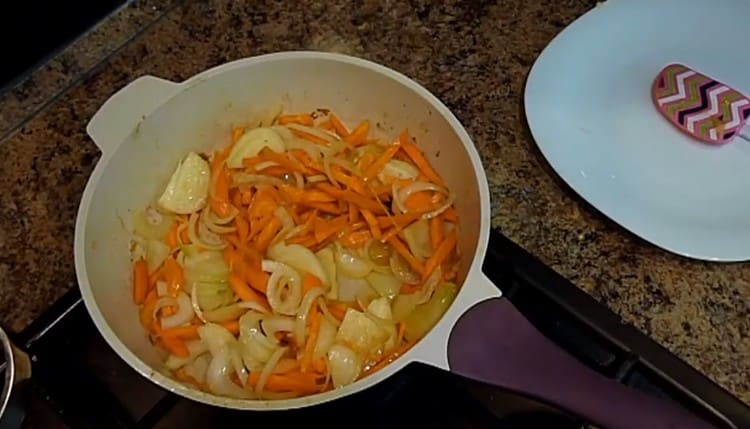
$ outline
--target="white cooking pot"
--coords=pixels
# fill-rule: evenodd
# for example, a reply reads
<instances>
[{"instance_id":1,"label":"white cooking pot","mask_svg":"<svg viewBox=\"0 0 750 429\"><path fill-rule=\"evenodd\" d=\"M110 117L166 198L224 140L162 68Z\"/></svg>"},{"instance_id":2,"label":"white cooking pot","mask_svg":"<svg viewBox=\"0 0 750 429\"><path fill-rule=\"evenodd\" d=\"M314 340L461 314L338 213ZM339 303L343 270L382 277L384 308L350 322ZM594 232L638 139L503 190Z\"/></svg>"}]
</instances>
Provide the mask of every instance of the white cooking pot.
<instances>
[{"instance_id":1,"label":"white cooking pot","mask_svg":"<svg viewBox=\"0 0 750 429\"><path fill-rule=\"evenodd\" d=\"M704 428L710 426L685 411L622 386L592 372L548 342L508 303L481 270L490 231L490 200L484 169L473 142L455 116L435 97L411 79L382 66L349 56L312 52L289 52L244 59L218 66L178 84L147 75L137 79L111 97L91 119L87 131L103 154L90 178L80 204L75 233L75 263L81 292L87 309L107 343L137 372L174 393L208 404L237 409L260 410L297 408L322 403L351 394L386 379L411 361L419 361L543 399L611 428L660 427ZM138 320L138 309L131 299L129 250L131 212L142 208L160 194L176 164L188 151L213 149L226 143L232 125L242 124L251 115L281 102L287 112L309 111L321 107L330 108L351 124L364 117L391 136L407 126L449 187L457 193L456 207L460 221L459 245L463 256L458 278L461 288L454 302L434 328L408 352L383 369L345 387L307 397L274 401L233 399L199 391L159 373L164 357L149 341Z\"/></svg>"}]
</instances>

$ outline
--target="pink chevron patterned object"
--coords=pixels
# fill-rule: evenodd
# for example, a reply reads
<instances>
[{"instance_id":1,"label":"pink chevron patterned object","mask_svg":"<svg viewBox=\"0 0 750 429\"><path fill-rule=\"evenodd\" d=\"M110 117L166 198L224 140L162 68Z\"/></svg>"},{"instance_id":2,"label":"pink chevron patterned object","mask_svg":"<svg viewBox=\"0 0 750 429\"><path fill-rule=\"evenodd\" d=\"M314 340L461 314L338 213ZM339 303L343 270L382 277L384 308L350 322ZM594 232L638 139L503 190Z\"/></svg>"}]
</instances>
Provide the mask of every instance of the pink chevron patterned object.
<instances>
[{"instance_id":1,"label":"pink chevron patterned object","mask_svg":"<svg viewBox=\"0 0 750 429\"><path fill-rule=\"evenodd\" d=\"M729 142L738 136L750 116L750 99L727 85L702 74L682 64L671 64L662 69L654 81L652 88L652 96L655 106L670 123L689 135L704 142L712 144L721 144Z\"/></svg>"}]
</instances>

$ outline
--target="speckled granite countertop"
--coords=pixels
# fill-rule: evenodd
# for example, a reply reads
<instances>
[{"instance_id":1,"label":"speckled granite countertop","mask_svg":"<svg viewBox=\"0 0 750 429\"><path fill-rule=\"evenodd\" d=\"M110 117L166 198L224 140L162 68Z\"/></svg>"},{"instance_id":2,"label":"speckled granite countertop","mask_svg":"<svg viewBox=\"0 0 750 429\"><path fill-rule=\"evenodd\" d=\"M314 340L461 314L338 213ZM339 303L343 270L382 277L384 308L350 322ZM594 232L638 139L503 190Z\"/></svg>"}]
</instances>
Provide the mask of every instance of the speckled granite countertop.
<instances>
[{"instance_id":1,"label":"speckled granite countertop","mask_svg":"<svg viewBox=\"0 0 750 429\"><path fill-rule=\"evenodd\" d=\"M10 92L0 97L0 249L0 323L19 331L75 283L72 249L74 222L80 195L100 153L84 133L87 120L113 92L141 74L150 74L178 81L205 69L233 59L279 50L308 49L342 52L377 61L413 77L442 99L466 126L478 146L489 177L492 200L492 225L671 351L750 404L750 264L717 265L687 260L654 248L607 221L562 184L541 157L527 131L521 105L525 78L534 60L547 43L572 20L594 6L595 0L538 0L411 2L364 0L356 2L275 2L138 0L112 16Z\"/></svg>"}]
</instances>

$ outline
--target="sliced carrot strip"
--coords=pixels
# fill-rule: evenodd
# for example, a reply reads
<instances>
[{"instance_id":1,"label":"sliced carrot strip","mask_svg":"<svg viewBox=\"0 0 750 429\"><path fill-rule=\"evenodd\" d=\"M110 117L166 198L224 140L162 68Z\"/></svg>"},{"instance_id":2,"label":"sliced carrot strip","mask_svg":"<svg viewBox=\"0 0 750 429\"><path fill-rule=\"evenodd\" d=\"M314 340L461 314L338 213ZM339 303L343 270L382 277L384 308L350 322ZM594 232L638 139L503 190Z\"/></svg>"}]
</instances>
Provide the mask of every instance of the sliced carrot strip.
<instances>
[{"instance_id":1,"label":"sliced carrot strip","mask_svg":"<svg viewBox=\"0 0 750 429\"><path fill-rule=\"evenodd\" d=\"M344 139L345 142L350 144L356 146L363 144L367 142L367 138L369 131L369 121L364 120L347 136Z\"/></svg>"},{"instance_id":2,"label":"sliced carrot strip","mask_svg":"<svg viewBox=\"0 0 750 429\"><path fill-rule=\"evenodd\" d=\"M406 129L399 134L399 140L404 151L425 176L434 183L442 186L443 182L442 180L425 158L423 154L411 141Z\"/></svg>"},{"instance_id":3,"label":"sliced carrot strip","mask_svg":"<svg viewBox=\"0 0 750 429\"><path fill-rule=\"evenodd\" d=\"M290 128L290 131L298 137L312 142L318 144L324 145L328 145L329 142L322 138L315 135L302 130L297 129L293 128Z\"/></svg>"},{"instance_id":4,"label":"sliced carrot strip","mask_svg":"<svg viewBox=\"0 0 750 429\"><path fill-rule=\"evenodd\" d=\"M376 239L380 239L382 234L376 218L371 211L362 208L361 212L363 217L367 223L370 229L372 236Z\"/></svg>"},{"instance_id":5,"label":"sliced carrot strip","mask_svg":"<svg viewBox=\"0 0 750 429\"><path fill-rule=\"evenodd\" d=\"M282 115L278 117L277 122L280 125L287 125L285 124L295 123L308 126L313 126L314 122L313 116L309 114L298 114L296 115Z\"/></svg>"},{"instance_id":6,"label":"sliced carrot strip","mask_svg":"<svg viewBox=\"0 0 750 429\"><path fill-rule=\"evenodd\" d=\"M311 311L309 318L309 335L304 350L300 368L302 373L307 372L311 365L312 361L314 348L317 342L321 321L321 314L316 305Z\"/></svg>"},{"instance_id":7,"label":"sliced carrot strip","mask_svg":"<svg viewBox=\"0 0 750 429\"><path fill-rule=\"evenodd\" d=\"M342 138L346 138L351 133L335 114L330 114L329 119L336 133Z\"/></svg>"},{"instance_id":8,"label":"sliced carrot strip","mask_svg":"<svg viewBox=\"0 0 750 429\"><path fill-rule=\"evenodd\" d=\"M444 227L443 222L441 216L436 216L430 219L430 236L431 244L433 251L436 251L443 240Z\"/></svg>"},{"instance_id":9,"label":"sliced carrot strip","mask_svg":"<svg viewBox=\"0 0 750 429\"><path fill-rule=\"evenodd\" d=\"M437 267L441 265L453 249L457 241L457 235L455 229L449 233L430 257L426 260L422 274L424 280L431 275Z\"/></svg>"},{"instance_id":10,"label":"sliced carrot strip","mask_svg":"<svg viewBox=\"0 0 750 429\"><path fill-rule=\"evenodd\" d=\"M306 294L310 290L314 288L322 285L321 280L317 276L310 274L304 274L302 278L302 282L303 294Z\"/></svg>"},{"instance_id":11,"label":"sliced carrot strip","mask_svg":"<svg viewBox=\"0 0 750 429\"><path fill-rule=\"evenodd\" d=\"M140 305L144 302L148 291L149 283L149 277L148 268L145 260L140 259L133 264L133 298L135 303Z\"/></svg>"},{"instance_id":12,"label":"sliced carrot strip","mask_svg":"<svg viewBox=\"0 0 750 429\"><path fill-rule=\"evenodd\" d=\"M239 298L243 301L252 301L260 303L265 305L265 299L257 292L248 286L248 285L243 279L238 276L234 274L229 274L229 283L232 289Z\"/></svg>"},{"instance_id":13,"label":"sliced carrot strip","mask_svg":"<svg viewBox=\"0 0 750 429\"><path fill-rule=\"evenodd\" d=\"M425 267L410 251L401 241L396 235L390 237L387 241L407 262L417 273L423 274L425 271Z\"/></svg>"},{"instance_id":14,"label":"sliced carrot strip","mask_svg":"<svg viewBox=\"0 0 750 429\"><path fill-rule=\"evenodd\" d=\"M385 166L393 157L397 153L401 146L400 141L396 141L385 150L382 155L378 158L371 164L368 167L364 174L364 179L369 180L375 177Z\"/></svg>"}]
</instances>

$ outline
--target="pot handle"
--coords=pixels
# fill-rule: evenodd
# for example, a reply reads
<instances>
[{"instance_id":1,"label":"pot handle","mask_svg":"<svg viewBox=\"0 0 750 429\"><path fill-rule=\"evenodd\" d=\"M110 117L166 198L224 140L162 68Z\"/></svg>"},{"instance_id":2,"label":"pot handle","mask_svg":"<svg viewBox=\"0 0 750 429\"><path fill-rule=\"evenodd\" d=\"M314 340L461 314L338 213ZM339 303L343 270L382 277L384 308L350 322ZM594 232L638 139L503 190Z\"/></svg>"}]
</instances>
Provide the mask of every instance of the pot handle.
<instances>
[{"instance_id":1,"label":"pot handle","mask_svg":"<svg viewBox=\"0 0 750 429\"><path fill-rule=\"evenodd\" d=\"M138 78L119 90L108 99L93 116L87 126L87 132L104 155L108 154L126 139L139 122L165 101L178 92L180 85L170 81L148 75Z\"/></svg>"},{"instance_id":2,"label":"pot handle","mask_svg":"<svg viewBox=\"0 0 750 429\"><path fill-rule=\"evenodd\" d=\"M623 385L588 368L542 335L507 299L493 298L479 303L462 315L452 330L448 343L448 360L451 371L460 375L538 398L560 407L593 423L609 429L665 429L669 428L690 429L707 429L715 427L687 410L668 402ZM481 281L491 282L483 275Z\"/></svg>"}]
</instances>

